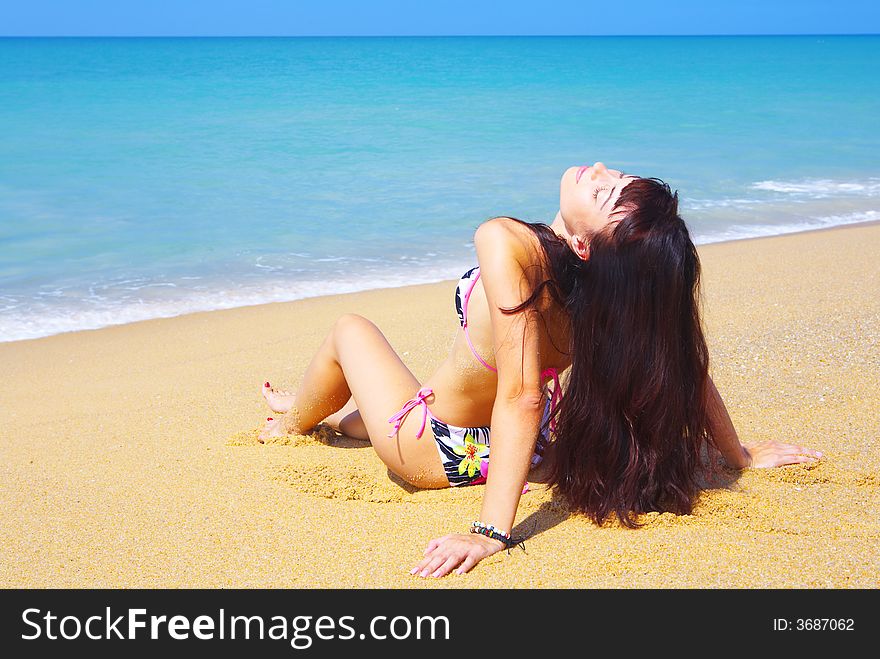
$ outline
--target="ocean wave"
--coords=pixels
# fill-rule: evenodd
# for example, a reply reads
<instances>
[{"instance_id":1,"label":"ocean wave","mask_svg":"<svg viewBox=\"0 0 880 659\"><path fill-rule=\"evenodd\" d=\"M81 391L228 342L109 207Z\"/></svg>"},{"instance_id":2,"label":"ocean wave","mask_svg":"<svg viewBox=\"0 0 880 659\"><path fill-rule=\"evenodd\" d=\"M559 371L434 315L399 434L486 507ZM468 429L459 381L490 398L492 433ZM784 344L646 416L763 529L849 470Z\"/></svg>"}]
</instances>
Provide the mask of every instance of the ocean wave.
<instances>
[{"instance_id":1,"label":"ocean wave","mask_svg":"<svg viewBox=\"0 0 880 659\"><path fill-rule=\"evenodd\" d=\"M761 194L754 196L745 196L741 194L729 197L703 198L682 197L681 205L684 211L708 211L720 209L749 209L757 206L789 202L800 205L811 200L842 198L849 199L880 197L880 178L868 178L863 180L847 181L826 179L772 180L759 181L748 184L748 189L772 194Z\"/></svg>"},{"instance_id":2,"label":"ocean wave","mask_svg":"<svg viewBox=\"0 0 880 659\"><path fill-rule=\"evenodd\" d=\"M753 206L757 204L766 203L765 199L739 198L728 198L706 199L691 198L683 197L682 202L683 210L687 211L700 210L698 211L722 208L739 208Z\"/></svg>"},{"instance_id":3,"label":"ocean wave","mask_svg":"<svg viewBox=\"0 0 880 659\"><path fill-rule=\"evenodd\" d=\"M146 300L95 295L91 290L89 297L71 298L64 304L50 304L43 298L19 296L4 296L4 305L0 306L0 343L39 338L72 331L89 330L147 320L172 317L192 313L233 308L375 289L400 287L455 279L465 270L473 265L469 262L442 265L419 272L413 269L379 275L371 274L370 278L320 279L280 281L229 290L203 290L204 286L188 289L176 288L177 297Z\"/></svg>"},{"instance_id":4,"label":"ocean wave","mask_svg":"<svg viewBox=\"0 0 880 659\"><path fill-rule=\"evenodd\" d=\"M348 269L360 275L343 275L341 271L323 272L286 269L269 277L237 279L226 274L152 278L146 277L116 277L104 281L41 287L29 293L15 294L5 291L0 296L0 342L33 339L71 331L88 330L140 321L186 314L382 288L389 288L454 279L475 263L472 243L463 243L472 256L457 260L445 259L438 263L435 257L421 263L407 254L401 259L385 259L383 269ZM744 215L739 223L740 214L727 219L722 226L711 227L712 218L703 218L689 225L696 244L702 244L786 234L862 222L880 221L880 210L864 209L852 212L823 213L818 202L812 214L791 214L789 220L775 224L750 222ZM339 257L325 259L330 262L345 260Z\"/></svg>"},{"instance_id":5,"label":"ocean wave","mask_svg":"<svg viewBox=\"0 0 880 659\"><path fill-rule=\"evenodd\" d=\"M853 195L873 197L880 196L880 178L869 178L861 181L843 181L827 179L806 179L798 181L771 180L759 181L751 184L751 189L801 196L814 199L826 198L836 196Z\"/></svg>"},{"instance_id":6,"label":"ocean wave","mask_svg":"<svg viewBox=\"0 0 880 659\"><path fill-rule=\"evenodd\" d=\"M711 232L694 231L694 243L703 244L787 234L865 222L880 221L880 211L869 210L844 214L835 214L822 216L808 217L801 221L784 224L762 224L732 225L722 230Z\"/></svg>"}]
</instances>

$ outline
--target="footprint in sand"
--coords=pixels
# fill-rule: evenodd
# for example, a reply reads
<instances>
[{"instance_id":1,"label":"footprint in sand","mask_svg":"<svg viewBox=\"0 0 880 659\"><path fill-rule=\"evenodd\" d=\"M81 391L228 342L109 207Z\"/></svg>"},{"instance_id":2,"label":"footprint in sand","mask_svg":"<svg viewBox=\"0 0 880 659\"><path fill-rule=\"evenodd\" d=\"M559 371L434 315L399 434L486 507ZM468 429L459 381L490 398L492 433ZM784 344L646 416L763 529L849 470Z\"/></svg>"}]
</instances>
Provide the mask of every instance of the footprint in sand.
<instances>
[{"instance_id":1,"label":"footprint in sand","mask_svg":"<svg viewBox=\"0 0 880 659\"><path fill-rule=\"evenodd\" d=\"M259 435L262 429L261 427L235 433L224 444L228 446L255 446L259 445L276 446L296 446L319 445L338 446L344 448L366 446L367 444L358 440L354 440L339 433L327 425L321 424L311 433L307 435L289 435L270 438L264 441L259 439Z\"/></svg>"},{"instance_id":2,"label":"footprint in sand","mask_svg":"<svg viewBox=\"0 0 880 659\"><path fill-rule=\"evenodd\" d=\"M269 439L264 444L258 438L261 429L257 428L233 434L226 442L226 446L282 446L309 447L326 446L334 448L320 451L297 451L295 461L271 467L270 478L299 492L324 498L348 501L362 501L374 503L399 503L460 504L478 508L484 493L484 486L435 489L420 489L404 481L390 471L370 450L343 450L350 448L369 448L369 443L347 437L325 424L320 424L310 435L293 435ZM521 499L521 508L529 509L550 498L539 493L545 488L539 485L532 485L529 494Z\"/></svg>"}]
</instances>

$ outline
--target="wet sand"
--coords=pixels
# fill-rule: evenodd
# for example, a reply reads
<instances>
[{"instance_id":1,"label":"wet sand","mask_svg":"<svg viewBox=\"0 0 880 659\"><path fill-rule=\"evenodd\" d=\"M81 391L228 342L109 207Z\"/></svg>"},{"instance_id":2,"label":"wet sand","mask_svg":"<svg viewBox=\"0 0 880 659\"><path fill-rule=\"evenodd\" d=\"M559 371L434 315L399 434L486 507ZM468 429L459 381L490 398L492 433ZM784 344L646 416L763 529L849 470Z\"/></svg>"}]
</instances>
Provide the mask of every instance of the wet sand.
<instances>
[{"instance_id":1,"label":"wet sand","mask_svg":"<svg viewBox=\"0 0 880 659\"><path fill-rule=\"evenodd\" d=\"M743 442L780 439L822 450L827 456L819 465L727 473L729 484L703 492L692 515L648 514L640 530L627 530L612 522L600 527L570 513L539 485L523 496L516 531L528 534L527 551L492 556L467 575L425 581L409 575L431 537L465 529L478 514L483 487L419 491L393 480L368 444L324 433L266 445L255 443L256 430L268 413L259 391L263 380L293 387L336 317L348 311L363 314L379 325L419 378L426 378L447 352L457 327L450 282L203 313L0 345L0 459L3 532L0 536L0 587L377 587L398 588L517 587L732 587L880 587L880 266L880 225L856 225L830 230L702 246L705 318L714 378Z\"/></svg>"}]
</instances>

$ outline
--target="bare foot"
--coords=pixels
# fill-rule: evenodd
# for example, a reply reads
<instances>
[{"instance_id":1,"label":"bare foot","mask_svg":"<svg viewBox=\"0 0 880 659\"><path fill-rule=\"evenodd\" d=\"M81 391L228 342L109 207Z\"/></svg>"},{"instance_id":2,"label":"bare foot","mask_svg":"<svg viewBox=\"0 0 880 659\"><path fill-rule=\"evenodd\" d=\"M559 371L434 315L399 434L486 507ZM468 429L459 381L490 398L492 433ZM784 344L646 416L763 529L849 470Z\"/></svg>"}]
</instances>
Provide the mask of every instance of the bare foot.
<instances>
[{"instance_id":1,"label":"bare foot","mask_svg":"<svg viewBox=\"0 0 880 659\"><path fill-rule=\"evenodd\" d=\"M257 439L262 443L265 443L265 440L275 437L282 437L288 434L283 426L283 417L275 418L269 417Z\"/></svg>"},{"instance_id":2,"label":"bare foot","mask_svg":"<svg viewBox=\"0 0 880 659\"><path fill-rule=\"evenodd\" d=\"M277 390L271 387L268 381L262 385L262 394L268 405L271 410L276 413L281 414L288 412L293 405L295 397L294 393L284 390Z\"/></svg>"}]
</instances>

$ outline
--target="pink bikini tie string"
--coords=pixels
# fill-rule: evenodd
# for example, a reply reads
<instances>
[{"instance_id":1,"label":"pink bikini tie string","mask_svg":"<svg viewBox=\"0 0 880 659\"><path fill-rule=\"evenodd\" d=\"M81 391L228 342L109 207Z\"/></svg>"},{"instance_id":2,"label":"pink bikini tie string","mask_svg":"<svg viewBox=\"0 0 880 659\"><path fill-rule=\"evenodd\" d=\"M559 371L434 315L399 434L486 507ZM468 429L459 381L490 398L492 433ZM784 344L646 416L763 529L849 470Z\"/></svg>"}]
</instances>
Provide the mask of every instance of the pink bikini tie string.
<instances>
[{"instance_id":1,"label":"pink bikini tie string","mask_svg":"<svg viewBox=\"0 0 880 659\"><path fill-rule=\"evenodd\" d=\"M552 432L556 432L556 423L555 414L560 401L562 393L558 373L555 368L547 368L541 375L542 378L551 377L553 380L553 390L550 396L550 418L549 427Z\"/></svg>"},{"instance_id":2,"label":"pink bikini tie string","mask_svg":"<svg viewBox=\"0 0 880 659\"><path fill-rule=\"evenodd\" d=\"M462 306L462 328L468 344L472 353L476 358L484 367L493 372L497 372L497 368L491 365L483 359L477 351L469 335L468 328L468 311L469 301L477 282L480 278L481 273L479 270L472 280L465 294Z\"/></svg>"},{"instance_id":3,"label":"pink bikini tie string","mask_svg":"<svg viewBox=\"0 0 880 659\"><path fill-rule=\"evenodd\" d=\"M428 414L428 407L425 398L434 394L431 388L423 388L418 391L415 397L407 401L400 410L387 421L394 424L394 429L388 436L389 438L394 437L398 433L401 426L408 414L416 407L420 405L423 407L423 415L420 429L416 434L416 438L421 438L425 428Z\"/></svg>"}]
</instances>

